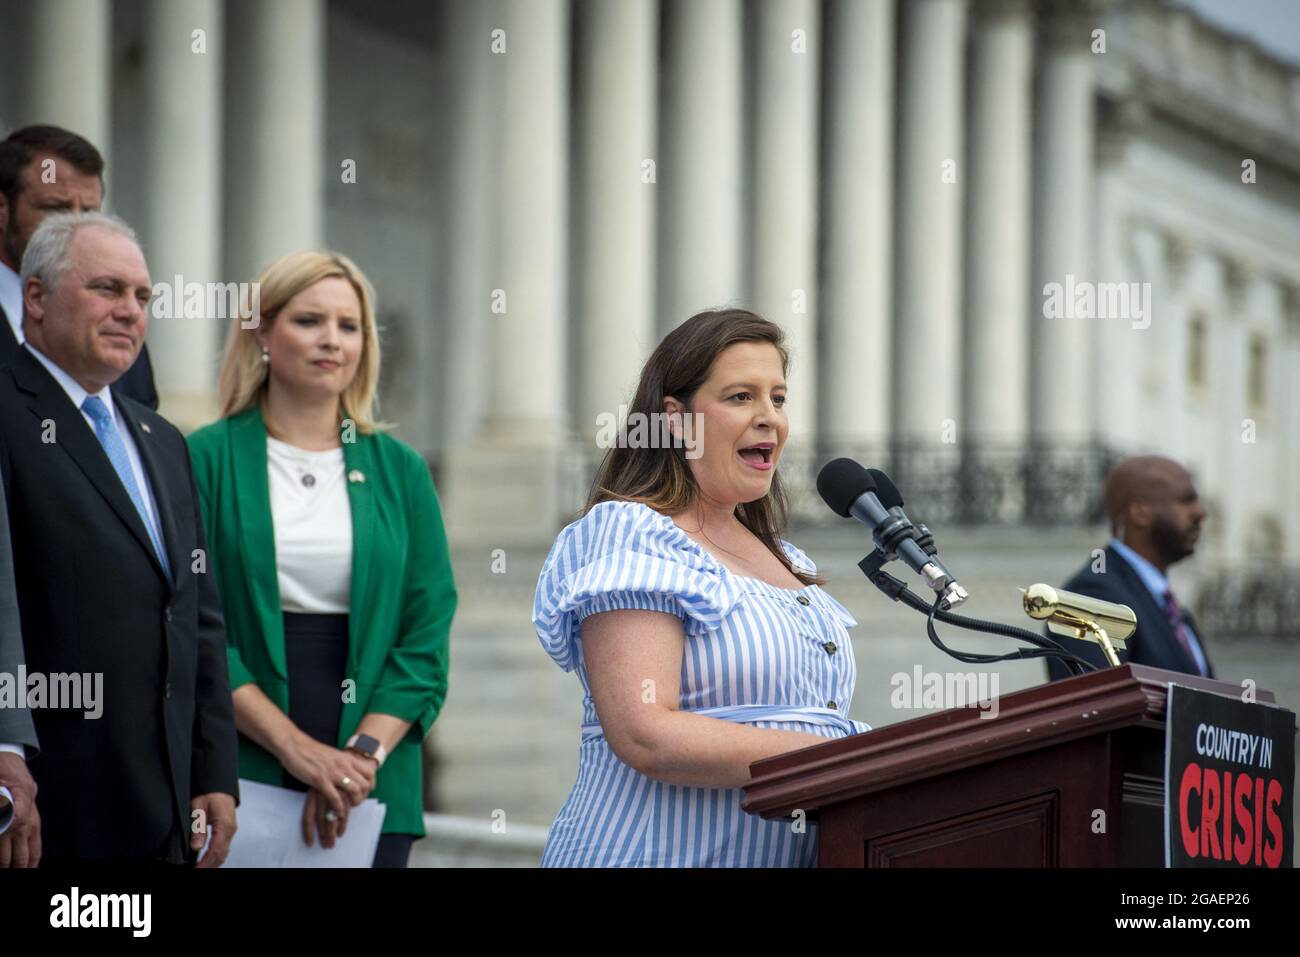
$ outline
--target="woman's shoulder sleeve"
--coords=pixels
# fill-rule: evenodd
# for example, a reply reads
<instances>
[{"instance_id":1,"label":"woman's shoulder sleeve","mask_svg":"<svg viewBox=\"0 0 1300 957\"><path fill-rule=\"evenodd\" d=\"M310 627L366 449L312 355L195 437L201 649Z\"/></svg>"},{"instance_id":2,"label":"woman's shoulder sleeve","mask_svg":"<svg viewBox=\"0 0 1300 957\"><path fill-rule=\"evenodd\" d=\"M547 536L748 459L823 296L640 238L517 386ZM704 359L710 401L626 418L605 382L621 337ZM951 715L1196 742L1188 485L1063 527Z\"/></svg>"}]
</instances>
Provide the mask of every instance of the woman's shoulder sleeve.
<instances>
[{"instance_id":1,"label":"woman's shoulder sleeve","mask_svg":"<svg viewBox=\"0 0 1300 957\"><path fill-rule=\"evenodd\" d=\"M565 670L572 670L578 662L581 621L595 613L623 609L658 611L681 617L688 628L715 627L736 599L714 562L701 553L671 520L638 502L601 502L560 533L541 570L535 596L533 623L546 652Z\"/></svg>"},{"instance_id":2,"label":"woman's shoulder sleeve","mask_svg":"<svg viewBox=\"0 0 1300 957\"><path fill-rule=\"evenodd\" d=\"M795 568L808 574L816 574L816 565L806 553L787 541L781 539L781 544Z\"/></svg>"}]
</instances>

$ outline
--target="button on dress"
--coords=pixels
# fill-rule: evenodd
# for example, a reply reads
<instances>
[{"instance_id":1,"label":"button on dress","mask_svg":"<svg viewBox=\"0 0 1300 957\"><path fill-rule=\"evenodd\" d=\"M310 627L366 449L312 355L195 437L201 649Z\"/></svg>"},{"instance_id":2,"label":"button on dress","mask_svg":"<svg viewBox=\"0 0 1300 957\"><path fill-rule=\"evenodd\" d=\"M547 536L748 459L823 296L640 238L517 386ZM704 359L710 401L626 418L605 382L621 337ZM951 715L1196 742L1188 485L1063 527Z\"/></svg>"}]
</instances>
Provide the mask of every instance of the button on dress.
<instances>
[{"instance_id":1,"label":"button on dress","mask_svg":"<svg viewBox=\"0 0 1300 957\"><path fill-rule=\"evenodd\" d=\"M638 502L602 502L561 532L541 569L532 619L544 649L563 670L576 672L584 697L577 781L550 828L541 865L564 867L599 866L814 866L817 854L817 825L764 819L741 810L742 790L679 786L648 778L620 760L608 744L596 713L581 644L581 622L590 615L622 608L669 612L682 620L685 639L680 680L680 710L760 727L805 732L834 739L869 730L868 724L847 718L857 673L847 629L857 624L847 610L818 586L790 590L731 572L666 516ZM781 542L794 567L813 574L815 566L801 550Z\"/></svg>"}]
</instances>

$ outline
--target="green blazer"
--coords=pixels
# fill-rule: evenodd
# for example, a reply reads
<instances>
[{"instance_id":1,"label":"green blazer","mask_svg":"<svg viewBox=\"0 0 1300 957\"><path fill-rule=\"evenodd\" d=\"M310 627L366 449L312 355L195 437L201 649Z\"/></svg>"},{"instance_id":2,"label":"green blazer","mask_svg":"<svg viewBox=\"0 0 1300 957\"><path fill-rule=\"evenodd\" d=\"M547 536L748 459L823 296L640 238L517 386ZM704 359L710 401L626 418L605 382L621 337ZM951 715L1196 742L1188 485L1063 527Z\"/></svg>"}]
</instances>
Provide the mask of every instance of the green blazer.
<instances>
[{"instance_id":1,"label":"green blazer","mask_svg":"<svg viewBox=\"0 0 1300 957\"><path fill-rule=\"evenodd\" d=\"M386 758L371 796L388 805L383 832L423 835L421 743L444 703L447 685L450 626L457 598L438 500L426 462L413 449L387 434L356 434L354 442L343 442L353 529L353 558L349 623L348 678L355 682L354 694L346 687L337 745L342 747L368 711L384 713L413 722L411 730ZM232 689L254 681L278 707L288 713L285 644L269 492L266 428L257 406L195 431L188 440L207 533L209 569L214 572L224 611ZM272 754L240 734L239 771L243 778L279 785L284 770Z\"/></svg>"}]
</instances>

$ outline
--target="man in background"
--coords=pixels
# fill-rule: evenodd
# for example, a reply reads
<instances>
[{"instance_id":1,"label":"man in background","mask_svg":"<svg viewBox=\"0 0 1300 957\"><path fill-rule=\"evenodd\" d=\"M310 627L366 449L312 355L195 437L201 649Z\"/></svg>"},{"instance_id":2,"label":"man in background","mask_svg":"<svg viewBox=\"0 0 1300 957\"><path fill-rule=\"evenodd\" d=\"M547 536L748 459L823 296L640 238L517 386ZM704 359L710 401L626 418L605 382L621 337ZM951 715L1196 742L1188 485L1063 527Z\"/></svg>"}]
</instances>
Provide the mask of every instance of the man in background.
<instances>
[{"instance_id":1,"label":"man in background","mask_svg":"<svg viewBox=\"0 0 1300 957\"><path fill-rule=\"evenodd\" d=\"M146 263L129 226L98 213L48 215L30 239L22 265L25 342L0 374L0 458L13 554L19 557L14 574L28 671L46 676L71 675L91 684L97 702L54 700L31 711L41 749L29 766L39 790L40 838L44 860L125 859L180 864L193 862L211 825L212 841L199 866L219 866L236 828L237 744L220 601L206 564L207 545L186 444L178 429L143 405L117 393L115 384L137 358L148 324L151 283Z\"/></svg>"},{"instance_id":2,"label":"man in background","mask_svg":"<svg viewBox=\"0 0 1300 957\"><path fill-rule=\"evenodd\" d=\"M1104 487L1105 506L1113 535L1102 556L1091 561L1063 586L1065 590L1127 606L1135 612L1138 626L1120 655L1121 661L1211 678L1215 677L1198 626L1173 593L1167 576L1170 566L1193 555L1206 514L1189 473L1175 461L1156 455L1141 455L1122 460L1107 476ZM1057 637L1070 651L1101 667L1107 667L1101 648L1094 643ZM1071 676L1059 659L1048 659L1051 680Z\"/></svg>"},{"instance_id":3,"label":"man in background","mask_svg":"<svg viewBox=\"0 0 1300 957\"><path fill-rule=\"evenodd\" d=\"M8 363L23 340L22 321L22 290L19 275L23 254L33 233L47 215L59 212L98 212L102 206L104 161L94 145L76 134L54 126L30 126L14 131L0 143L0 320L0 347L0 366ZM142 348L136 361L114 386L116 391L157 410L158 398L147 347Z\"/></svg>"},{"instance_id":4,"label":"man in background","mask_svg":"<svg viewBox=\"0 0 1300 957\"><path fill-rule=\"evenodd\" d=\"M27 768L26 760L37 754L37 739L30 711L16 697L0 699L0 868L36 866L40 857L40 823L35 804L36 786ZM0 682L10 682L15 695L26 695L26 689L17 687L24 656L15 586L6 506L0 488Z\"/></svg>"}]
</instances>

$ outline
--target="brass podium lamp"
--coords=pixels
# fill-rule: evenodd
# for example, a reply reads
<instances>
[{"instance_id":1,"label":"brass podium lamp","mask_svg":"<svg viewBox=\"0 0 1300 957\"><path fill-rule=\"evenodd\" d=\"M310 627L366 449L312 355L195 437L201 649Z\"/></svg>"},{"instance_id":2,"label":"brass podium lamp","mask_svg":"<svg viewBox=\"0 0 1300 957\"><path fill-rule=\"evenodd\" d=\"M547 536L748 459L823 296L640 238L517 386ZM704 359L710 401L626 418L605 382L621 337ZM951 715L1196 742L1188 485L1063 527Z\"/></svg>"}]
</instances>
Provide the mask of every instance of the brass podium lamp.
<instances>
[{"instance_id":1,"label":"brass podium lamp","mask_svg":"<svg viewBox=\"0 0 1300 957\"><path fill-rule=\"evenodd\" d=\"M1112 668L1121 665L1115 648L1124 649L1126 641L1136 629L1136 615L1129 607L1054 588L1045 584L1039 583L1022 590L1024 611L1033 619L1046 621L1049 631L1055 635L1091 641L1099 644Z\"/></svg>"}]
</instances>

